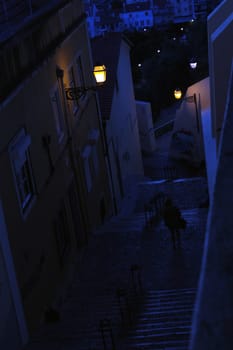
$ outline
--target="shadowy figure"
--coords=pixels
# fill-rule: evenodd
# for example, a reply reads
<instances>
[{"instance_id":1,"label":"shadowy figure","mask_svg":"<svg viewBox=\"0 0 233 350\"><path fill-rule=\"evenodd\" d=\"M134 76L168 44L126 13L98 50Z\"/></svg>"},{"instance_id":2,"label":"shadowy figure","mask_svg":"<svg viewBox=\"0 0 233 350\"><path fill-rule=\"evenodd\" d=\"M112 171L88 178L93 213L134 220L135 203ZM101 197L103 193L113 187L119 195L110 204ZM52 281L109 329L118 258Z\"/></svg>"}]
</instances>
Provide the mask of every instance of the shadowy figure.
<instances>
[{"instance_id":1,"label":"shadowy figure","mask_svg":"<svg viewBox=\"0 0 233 350\"><path fill-rule=\"evenodd\" d=\"M182 218L180 210L175 206L170 198L169 198L165 201L163 217L165 225L166 225L171 233L172 240L173 244L173 247L175 250L178 244L180 247L180 231L181 225L180 225Z\"/></svg>"}]
</instances>

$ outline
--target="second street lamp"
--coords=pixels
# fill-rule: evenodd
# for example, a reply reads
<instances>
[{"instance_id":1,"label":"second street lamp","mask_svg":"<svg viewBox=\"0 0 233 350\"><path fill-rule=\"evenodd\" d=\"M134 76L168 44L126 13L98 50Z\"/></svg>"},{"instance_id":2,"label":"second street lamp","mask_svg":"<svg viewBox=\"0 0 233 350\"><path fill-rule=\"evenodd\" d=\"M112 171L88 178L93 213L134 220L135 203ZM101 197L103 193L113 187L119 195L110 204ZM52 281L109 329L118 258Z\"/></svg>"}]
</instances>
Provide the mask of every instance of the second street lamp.
<instances>
[{"instance_id":1,"label":"second street lamp","mask_svg":"<svg viewBox=\"0 0 233 350\"><path fill-rule=\"evenodd\" d=\"M181 89L178 88L174 90L174 97L177 99L181 99L182 95L182 93Z\"/></svg>"}]
</instances>

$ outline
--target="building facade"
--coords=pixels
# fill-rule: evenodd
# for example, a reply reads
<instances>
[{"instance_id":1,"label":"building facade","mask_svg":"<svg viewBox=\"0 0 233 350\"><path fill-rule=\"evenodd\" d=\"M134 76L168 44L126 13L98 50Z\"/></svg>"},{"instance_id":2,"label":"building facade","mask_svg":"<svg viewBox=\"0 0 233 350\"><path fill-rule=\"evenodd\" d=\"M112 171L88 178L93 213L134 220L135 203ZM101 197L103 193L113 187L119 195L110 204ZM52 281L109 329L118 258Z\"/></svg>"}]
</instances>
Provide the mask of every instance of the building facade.
<instances>
[{"instance_id":1,"label":"building facade","mask_svg":"<svg viewBox=\"0 0 233 350\"><path fill-rule=\"evenodd\" d=\"M134 3L125 3L123 11L120 16L124 24L124 29L129 30L139 30L137 31L143 30L147 28L153 27L154 23L152 6L150 1L138 1Z\"/></svg>"},{"instance_id":2,"label":"building facade","mask_svg":"<svg viewBox=\"0 0 233 350\"><path fill-rule=\"evenodd\" d=\"M210 150L215 156L215 170L212 175L211 202L207 225L202 265L192 329L190 348L192 350L216 349L220 347L231 350L233 342L232 330L233 322L233 302L232 265L233 244L232 225L232 188L233 184L232 177L232 152L233 108L233 53L231 44L233 33L233 4L231 0L225 0L208 16L209 57L210 65L210 86L211 108L210 129L212 133L212 142L213 146ZM211 158L206 160L211 163Z\"/></svg>"},{"instance_id":3,"label":"building facade","mask_svg":"<svg viewBox=\"0 0 233 350\"><path fill-rule=\"evenodd\" d=\"M77 99L69 99L70 95L66 89L77 86L94 86L93 67L83 5L80 0L61 0L48 4L44 1L33 3L33 15L21 17L18 22L12 14L11 30L1 31L0 47L1 75L0 96L0 166L1 170L0 185L0 198L5 230L8 237L17 284L26 326L31 333L44 318L47 310L62 291L60 287L64 281L67 271L76 258L79 251L88 240L89 234L113 213L110 189L108 185L107 171L104 154L104 147L97 95L93 90L88 90Z\"/></svg>"},{"instance_id":4,"label":"building facade","mask_svg":"<svg viewBox=\"0 0 233 350\"><path fill-rule=\"evenodd\" d=\"M184 1L176 0L171 0L171 1L173 8L173 17L174 15L173 22L176 23L181 23L188 22L194 18L195 16L195 12L193 0L182 0Z\"/></svg>"},{"instance_id":5,"label":"building facade","mask_svg":"<svg viewBox=\"0 0 233 350\"><path fill-rule=\"evenodd\" d=\"M141 31L154 27L162 28L166 27L170 24L186 23L196 19L205 20L208 14L219 1L203 0L154 0L141 0L107 1L103 0L101 1L85 0L87 16L88 14L89 32L91 37L97 36L106 32L113 32L134 31L134 30ZM94 10L95 6L98 9L94 15Z\"/></svg>"}]
</instances>

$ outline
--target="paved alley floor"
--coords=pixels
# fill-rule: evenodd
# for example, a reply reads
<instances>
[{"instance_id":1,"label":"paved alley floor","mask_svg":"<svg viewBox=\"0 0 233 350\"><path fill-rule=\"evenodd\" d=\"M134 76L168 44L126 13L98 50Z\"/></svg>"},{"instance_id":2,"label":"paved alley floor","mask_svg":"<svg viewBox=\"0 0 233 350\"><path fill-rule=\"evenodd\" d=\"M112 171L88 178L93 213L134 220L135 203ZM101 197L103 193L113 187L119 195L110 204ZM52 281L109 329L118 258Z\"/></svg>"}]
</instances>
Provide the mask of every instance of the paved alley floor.
<instances>
[{"instance_id":1,"label":"paved alley floor","mask_svg":"<svg viewBox=\"0 0 233 350\"><path fill-rule=\"evenodd\" d=\"M83 255L82 260L76 268L70 284L64 295L64 299L59 308L60 316L60 322L42 325L31 339L25 350L87 350L104 349L101 334L99 328L99 322L104 319L111 319L115 336L120 332L122 325L119 301L117 295L117 290L129 290L133 288L133 283L131 267L136 264L140 270L143 291L155 291L179 289L197 289L208 210L202 205L207 195L207 183L205 178L201 176L192 178L177 180L163 180L159 182L148 177L137 184L137 195L128 196L130 201L134 201L134 205L130 204L132 211L113 218L94 233L91 237ZM162 220L158 221L150 227L146 226L144 206L157 192L162 192L173 197L176 203L180 208L184 217L188 223L186 230L181 232L181 247L175 250L173 249L170 235Z\"/></svg>"}]
</instances>

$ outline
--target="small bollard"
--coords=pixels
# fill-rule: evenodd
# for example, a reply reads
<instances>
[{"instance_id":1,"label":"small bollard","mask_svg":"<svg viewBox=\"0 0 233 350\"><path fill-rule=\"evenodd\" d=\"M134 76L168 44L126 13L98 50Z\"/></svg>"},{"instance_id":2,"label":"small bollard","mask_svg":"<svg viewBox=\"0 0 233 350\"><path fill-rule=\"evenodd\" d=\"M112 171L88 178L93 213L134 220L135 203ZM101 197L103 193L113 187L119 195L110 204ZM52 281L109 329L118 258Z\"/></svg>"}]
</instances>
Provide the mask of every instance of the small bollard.
<instances>
[{"instance_id":1,"label":"small bollard","mask_svg":"<svg viewBox=\"0 0 233 350\"><path fill-rule=\"evenodd\" d=\"M102 319L104 320L100 320L100 330L102 338L104 349L105 350L107 350L107 338L108 334L110 336L111 344L111 350L116 350L115 343L113 335L112 328L111 320L107 319Z\"/></svg>"},{"instance_id":2,"label":"small bollard","mask_svg":"<svg viewBox=\"0 0 233 350\"><path fill-rule=\"evenodd\" d=\"M121 318L121 322L126 321L125 312L125 307L126 309L129 320L130 324L131 322L131 312L129 304L128 295L126 289L122 288L118 288L116 291L116 293L118 300L120 312Z\"/></svg>"},{"instance_id":3,"label":"small bollard","mask_svg":"<svg viewBox=\"0 0 233 350\"><path fill-rule=\"evenodd\" d=\"M132 279L133 289L136 295L137 294L142 294L143 288L142 289L141 274L141 269L139 265L138 264L135 264L131 265L131 275Z\"/></svg>"}]
</instances>

